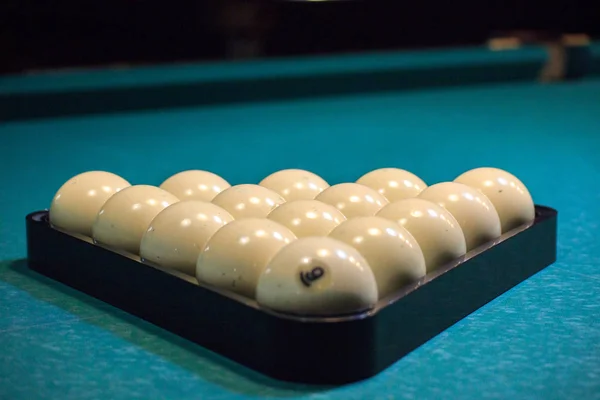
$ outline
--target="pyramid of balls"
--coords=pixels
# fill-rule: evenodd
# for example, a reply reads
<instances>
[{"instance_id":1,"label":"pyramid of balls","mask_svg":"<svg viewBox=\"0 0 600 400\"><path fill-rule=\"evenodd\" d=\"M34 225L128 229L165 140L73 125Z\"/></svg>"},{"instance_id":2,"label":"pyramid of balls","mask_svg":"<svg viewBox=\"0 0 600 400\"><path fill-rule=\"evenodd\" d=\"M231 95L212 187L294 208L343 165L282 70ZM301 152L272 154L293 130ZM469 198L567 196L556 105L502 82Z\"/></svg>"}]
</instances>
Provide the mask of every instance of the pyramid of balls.
<instances>
[{"instance_id":1,"label":"pyramid of balls","mask_svg":"<svg viewBox=\"0 0 600 400\"><path fill-rule=\"evenodd\" d=\"M478 168L466 172L451 182L442 182L428 187L419 177L405 170L394 168L383 168L369 172L355 182L331 185L315 174L304 170L292 169L277 171L256 184L231 185L221 177L208 171L194 170L181 172L169 178L159 186L133 185L115 174L101 171L86 172L69 179L56 193L49 212L51 226L65 232L90 237L97 245L138 256L141 262L192 276L201 284L219 291L227 291L256 300L263 307L285 313L308 315L338 315L366 309L410 283L441 267L459 259L469 251L498 239L502 234L533 221L535 213L532 197L521 181L508 172L495 168Z\"/></svg>"}]
</instances>

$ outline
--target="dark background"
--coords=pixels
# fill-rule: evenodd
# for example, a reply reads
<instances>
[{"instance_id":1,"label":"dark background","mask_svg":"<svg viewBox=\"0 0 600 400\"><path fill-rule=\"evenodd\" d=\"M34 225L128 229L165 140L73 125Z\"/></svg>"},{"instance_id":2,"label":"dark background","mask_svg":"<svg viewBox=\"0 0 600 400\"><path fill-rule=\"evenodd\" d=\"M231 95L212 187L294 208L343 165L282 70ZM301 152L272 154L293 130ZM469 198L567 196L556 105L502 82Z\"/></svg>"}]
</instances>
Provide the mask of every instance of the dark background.
<instances>
[{"instance_id":1,"label":"dark background","mask_svg":"<svg viewBox=\"0 0 600 400\"><path fill-rule=\"evenodd\" d=\"M233 38L260 38L263 44L261 57L266 57L404 48L416 48L482 44L491 36L515 29L562 32L585 32L597 37L600 32L599 2L565 1L545 5L541 2L481 0L477 2L425 1L420 2L363 0L331 1L324 2L248 0L244 1L223 0L187 1L145 0L63 1L1 0L0 5L0 35L1 73L12 73L35 69L94 66L119 63L138 64L221 59L228 58L227 43ZM231 22L244 4L251 4L260 10L249 24Z\"/></svg>"}]
</instances>

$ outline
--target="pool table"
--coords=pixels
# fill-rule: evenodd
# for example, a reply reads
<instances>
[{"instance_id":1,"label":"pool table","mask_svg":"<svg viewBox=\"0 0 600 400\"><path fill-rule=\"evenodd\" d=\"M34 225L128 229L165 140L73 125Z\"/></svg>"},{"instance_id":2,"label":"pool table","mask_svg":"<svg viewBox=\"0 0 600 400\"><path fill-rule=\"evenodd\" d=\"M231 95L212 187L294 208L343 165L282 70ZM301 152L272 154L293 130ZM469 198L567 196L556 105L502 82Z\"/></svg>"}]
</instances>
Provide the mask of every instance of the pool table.
<instances>
[{"instance_id":1,"label":"pool table","mask_svg":"<svg viewBox=\"0 0 600 400\"><path fill-rule=\"evenodd\" d=\"M536 77L546 57L544 49L534 46L499 52L484 47L256 61L63 71L0 78L0 180L0 399L229 399L262 398L335 399L566 399L600 398L600 217L598 176L600 172L600 46L592 44L592 67L583 79L540 85ZM349 385L330 387L290 384L270 379L113 307L28 270L25 254L25 215L48 207L55 191L72 175L97 168L114 172L134 183L157 184L169 176L184 169L208 169L233 183L255 183L275 170L298 167L316 172L331 183L353 181L369 170L391 165L412 171L430 184L453 179L467 169L488 165L514 172L527 185L537 203L559 210L558 261L443 332L373 378Z\"/></svg>"}]
</instances>

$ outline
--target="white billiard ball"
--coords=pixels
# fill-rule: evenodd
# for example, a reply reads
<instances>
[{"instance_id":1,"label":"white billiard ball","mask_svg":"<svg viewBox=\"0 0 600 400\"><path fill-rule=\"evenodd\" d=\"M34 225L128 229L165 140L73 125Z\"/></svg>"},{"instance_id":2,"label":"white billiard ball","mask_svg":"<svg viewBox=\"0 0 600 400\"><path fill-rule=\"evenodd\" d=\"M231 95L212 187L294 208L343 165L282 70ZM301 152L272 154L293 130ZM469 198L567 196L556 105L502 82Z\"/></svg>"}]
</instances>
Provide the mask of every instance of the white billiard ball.
<instances>
[{"instance_id":1,"label":"white billiard ball","mask_svg":"<svg viewBox=\"0 0 600 400\"><path fill-rule=\"evenodd\" d=\"M195 200L185 200L173 204L164 209L152 220L141 241L140 250L140 256L144 262L150 262L157 265L171 268L195 277L196 265L198 257L210 237L222 227L233 221L233 217L226 211L220 207L211 203Z\"/></svg>"},{"instance_id":2,"label":"white billiard ball","mask_svg":"<svg viewBox=\"0 0 600 400\"><path fill-rule=\"evenodd\" d=\"M466 172L455 179L455 182L461 183L477 189L483 193L493 204L500 218L503 233L515 228L533 221L535 217L535 207L531 196L527 188L518 178L506 171L496 168L477 168Z\"/></svg>"},{"instance_id":3,"label":"white billiard ball","mask_svg":"<svg viewBox=\"0 0 600 400\"><path fill-rule=\"evenodd\" d=\"M234 292L249 298L254 298L258 278L274 255L282 248L296 239L295 235L286 227L274 221L262 218L247 218L233 221L218 230L208 241L205 247L198 257L196 268L196 277L199 282L218 288Z\"/></svg>"},{"instance_id":4,"label":"white billiard ball","mask_svg":"<svg viewBox=\"0 0 600 400\"><path fill-rule=\"evenodd\" d=\"M424 256L427 274L450 262L466 254L466 243L464 235L458 222L448 211L434 203L418 198L411 198L389 204L380 211L377 216L394 221L406 229L415 239L418 243Z\"/></svg>"},{"instance_id":5,"label":"white billiard ball","mask_svg":"<svg viewBox=\"0 0 600 400\"><path fill-rule=\"evenodd\" d=\"M161 184L160 188L165 190L173 194L181 200L199 200L207 202L211 201L220 193L231 186L225 179L211 172L202 170L188 170L176 174L170 177Z\"/></svg>"},{"instance_id":6,"label":"white billiard ball","mask_svg":"<svg viewBox=\"0 0 600 400\"><path fill-rule=\"evenodd\" d=\"M348 219L361 216L373 216L386 205L390 202L375 190L363 185L355 183L341 183L328 188L315 198L317 200L333 206L342 212Z\"/></svg>"},{"instance_id":7,"label":"white billiard ball","mask_svg":"<svg viewBox=\"0 0 600 400\"><path fill-rule=\"evenodd\" d=\"M424 190L419 196L419 198L433 202L446 209L453 215L460 225L465 236L467 247L467 252L485 243L498 238L501 234L501 226L498 214L494 206L488 198L481 192L464 184L453 182L443 182L431 186Z\"/></svg>"},{"instance_id":8,"label":"white billiard ball","mask_svg":"<svg viewBox=\"0 0 600 400\"><path fill-rule=\"evenodd\" d=\"M133 254L139 254L140 244L144 234L153 219L164 209L170 205L179 201L177 197L166 191L154 186L144 185L135 185L124 189L109 198L100 210L92 227L92 236L96 242L113 248L126 251Z\"/></svg>"},{"instance_id":9,"label":"white billiard ball","mask_svg":"<svg viewBox=\"0 0 600 400\"><path fill-rule=\"evenodd\" d=\"M355 248L366 259L374 274L377 284L380 299L389 295L408 283L413 282L425 276L426 272L425 260L421 249L415 238L404 228L395 222L379 217L358 217L343 222L330 233L329 237L339 240Z\"/></svg>"},{"instance_id":10,"label":"white billiard ball","mask_svg":"<svg viewBox=\"0 0 600 400\"><path fill-rule=\"evenodd\" d=\"M250 184L236 185L226 189L215 197L212 202L226 210L236 219L247 218L265 218L278 206L285 203L285 199L275 192L267 188L258 185Z\"/></svg>"},{"instance_id":11,"label":"white billiard ball","mask_svg":"<svg viewBox=\"0 0 600 400\"><path fill-rule=\"evenodd\" d=\"M409 198L417 197L427 186L423 180L411 172L402 169L394 168L382 168L367 173L357 180L357 183L362 184L376 190L391 202L393 202Z\"/></svg>"},{"instance_id":12,"label":"white billiard ball","mask_svg":"<svg viewBox=\"0 0 600 400\"><path fill-rule=\"evenodd\" d=\"M98 171L90 171L74 176L62 185L53 198L49 212L50 224L65 231L92 237L92 226L98 213L104 204L112 195L125 188L131 186L126 180L110 172Z\"/></svg>"},{"instance_id":13,"label":"white billiard ball","mask_svg":"<svg viewBox=\"0 0 600 400\"><path fill-rule=\"evenodd\" d=\"M326 236L337 226L347 219L337 208L316 200L296 200L282 204L274 210L268 215L268 219L278 222L290 229L298 238L312 236Z\"/></svg>"},{"instance_id":14,"label":"white billiard ball","mask_svg":"<svg viewBox=\"0 0 600 400\"><path fill-rule=\"evenodd\" d=\"M340 241L327 237L309 237L299 239L281 249L273 258L259 278L256 295L258 303L262 306L280 312L304 315L336 315L352 313L370 308L378 301L377 284L373 273L364 257L354 248Z\"/></svg>"},{"instance_id":15,"label":"white billiard ball","mask_svg":"<svg viewBox=\"0 0 600 400\"><path fill-rule=\"evenodd\" d=\"M313 173L305 170L297 169L288 169L278 171L268 176L261 181L259 185L270 189L276 192L288 201L299 200L309 200L313 199L324 190L330 186L324 179Z\"/></svg>"}]
</instances>

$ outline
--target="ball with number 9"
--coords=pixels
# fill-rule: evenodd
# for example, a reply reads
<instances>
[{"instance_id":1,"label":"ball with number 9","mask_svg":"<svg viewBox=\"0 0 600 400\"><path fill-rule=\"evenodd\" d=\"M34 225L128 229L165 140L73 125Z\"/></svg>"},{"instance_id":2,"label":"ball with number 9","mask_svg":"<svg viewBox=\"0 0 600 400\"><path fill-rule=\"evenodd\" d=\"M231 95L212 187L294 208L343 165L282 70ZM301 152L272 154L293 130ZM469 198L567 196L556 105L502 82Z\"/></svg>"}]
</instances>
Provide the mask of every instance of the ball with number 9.
<instances>
[{"instance_id":1,"label":"ball with number 9","mask_svg":"<svg viewBox=\"0 0 600 400\"><path fill-rule=\"evenodd\" d=\"M256 293L257 302L262 306L276 311L293 314L322 316L348 314L364 310L373 306L378 301L378 290L374 275L368 263L356 249L338 240L326 237L309 237L299 239L285 246L275 255L259 278Z\"/></svg>"}]
</instances>

